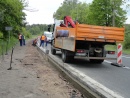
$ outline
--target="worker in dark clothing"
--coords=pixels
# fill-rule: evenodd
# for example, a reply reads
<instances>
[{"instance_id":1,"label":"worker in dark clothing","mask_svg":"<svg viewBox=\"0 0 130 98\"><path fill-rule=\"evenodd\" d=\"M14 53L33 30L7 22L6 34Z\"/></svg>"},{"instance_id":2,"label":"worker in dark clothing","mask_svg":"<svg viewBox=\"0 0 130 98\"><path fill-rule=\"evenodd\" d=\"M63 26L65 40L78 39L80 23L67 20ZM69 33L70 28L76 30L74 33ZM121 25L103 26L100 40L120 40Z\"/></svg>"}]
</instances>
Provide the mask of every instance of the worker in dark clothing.
<instances>
[{"instance_id":1,"label":"worker in dark clothing","mask_svg":"<svg viewBox=\"0 0 130 98\"><path fill-rule=\"evenodd\" d=\"M33 41L32 45L35 46L36 46L38 39L39 38L35 38Z\"/></svg>"},{"instance_id":2,"label":"worker in dark clothing","mask_svg":"<svg viewBox=\"0 0 130 98\"><path fill-rule=\"evenodd\" d=\"M60 23L61 28L62 27L67 27L63 22L62 20Z\"/></svg>"},{"instance_id":3,"label":"worker in dark clothing","mask_svg":"<svg viewBox=\"0 0 130 98\"><path fill-rule=\"evenodd\" d=\"M22 42L24 46L25 44L25 37L26 36L22 35Z\"/></svg>"},{"instance_id":4,"label":"worker in dark clothing","mask_svg":"<svg viewBox=\"0 0 130 98\"><path fill-rule=\"evenodd\" d=\"M19 35L18 39L19 37L20 46L22 46L22 35L20 33Z\"/></svg>"}]
</instances>

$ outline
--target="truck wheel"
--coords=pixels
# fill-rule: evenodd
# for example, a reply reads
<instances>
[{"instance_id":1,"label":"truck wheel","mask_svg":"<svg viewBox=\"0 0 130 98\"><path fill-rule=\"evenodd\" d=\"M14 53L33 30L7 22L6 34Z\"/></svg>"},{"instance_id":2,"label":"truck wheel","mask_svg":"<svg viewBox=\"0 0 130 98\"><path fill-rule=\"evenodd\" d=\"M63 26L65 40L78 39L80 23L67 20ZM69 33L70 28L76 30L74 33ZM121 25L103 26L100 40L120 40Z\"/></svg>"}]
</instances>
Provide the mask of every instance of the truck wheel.
<instances>
[{"instance_id":1,"label":"truck wheel","mask_svg":"<svg viewBox=\"0 0 130 98\"><path fill-rule=\"evenodd\" d=\"M56 50L52 47L54 46L51 46L51 52L54 56L56 54Z\"/></svg>"},{"instance_id":2,"label":"truck wheel","mask_svg":"<svg viewBox=\"0 0 130 98\"><path fill-rule=\"evenodd\" d=\"M70 59L68 55L68 52L66 50L62 50L62 60L64 63L68 63Z\"/></svg>"}]
</instances>

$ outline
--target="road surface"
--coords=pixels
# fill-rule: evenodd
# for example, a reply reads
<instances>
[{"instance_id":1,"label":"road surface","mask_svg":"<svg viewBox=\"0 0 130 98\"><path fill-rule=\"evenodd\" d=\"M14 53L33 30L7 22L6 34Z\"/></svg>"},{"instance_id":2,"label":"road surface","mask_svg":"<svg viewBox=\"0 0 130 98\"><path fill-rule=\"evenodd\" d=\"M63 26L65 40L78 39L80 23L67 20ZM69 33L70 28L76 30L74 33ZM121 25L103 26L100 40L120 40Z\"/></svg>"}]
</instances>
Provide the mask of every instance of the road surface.
<instances>
[{"instance_id":1,"label":"road surface","mask_svg":"<svg viewBox=\"0 0 130 98\"><path fill-rule=\"evenodd\" d=\"M124 67L118 67L111 65L112 62L116 62L117 61L108 60L110 61L106 60L101 64L94 64L90 63L87 59L75 58L75 60L71 63L68 64L73 67L77 70L78 70L82 73L83 73L88 76L100 83L106 87L117 93L125 98L129 98L130 94L129 91L130 93L130 75L129 77L130 73L130 55L124 55L122 56L123 64ZM54 55L61 60L61 53L59 52L57 52L57 55ZM111 55L113 56L107 55L109 57L114 57L117 55ZM50 48L49 44L47 48L50 49Z\"/></svg>"}]
</instances>

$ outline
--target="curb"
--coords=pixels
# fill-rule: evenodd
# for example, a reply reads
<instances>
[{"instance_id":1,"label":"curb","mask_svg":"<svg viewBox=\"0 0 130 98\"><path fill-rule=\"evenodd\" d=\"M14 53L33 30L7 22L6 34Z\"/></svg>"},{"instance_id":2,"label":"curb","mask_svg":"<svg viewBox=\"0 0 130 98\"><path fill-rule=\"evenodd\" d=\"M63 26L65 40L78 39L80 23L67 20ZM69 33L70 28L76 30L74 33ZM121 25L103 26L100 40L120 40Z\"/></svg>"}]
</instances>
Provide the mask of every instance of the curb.
<instances>
[{"instance_id":1,"label":"curb","mask_svg":"<svg viewBox=\"0 0 130 98\"><path fill-rule=\"evenodd\" d=\"M43 50L42 50L38 47L37 46L38 51L42 54L44 58L47 58L47 61L54 65L56 67L63 77L64 77L76 88L84 95L86 96L83 98L125 98L121 96L117 93L107 88L101 84L89 77L82 73L70 66L66 63L60 62L57 60L59 59L54 56L50 54L46 54L45 52L47 51Z\"/></svg>"}]
</instances>

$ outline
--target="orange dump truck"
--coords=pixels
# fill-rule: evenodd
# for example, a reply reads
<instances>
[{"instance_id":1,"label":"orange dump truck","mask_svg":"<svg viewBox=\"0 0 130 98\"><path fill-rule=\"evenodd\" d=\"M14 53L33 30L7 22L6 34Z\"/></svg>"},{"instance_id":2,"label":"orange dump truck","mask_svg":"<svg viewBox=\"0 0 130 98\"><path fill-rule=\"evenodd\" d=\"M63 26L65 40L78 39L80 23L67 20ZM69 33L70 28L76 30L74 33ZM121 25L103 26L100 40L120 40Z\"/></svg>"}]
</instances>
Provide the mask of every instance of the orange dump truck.
<instances>
[{"instance_id":1,"label":"orange dump truck","mask_svg":"<svg viewBox=\"0 0 130 98\"><path fill-rule=\"evenodd\" d=\"M85 57L91 61L89 62L101 63L105 60L103 59L111 59L109 58L107 58L106 55L107 53L112 54L116 53L114 52L116 51L106 51L104 47L106 46L104 45L114 45L118 42L122 42L124 39L124 28L111 27L99 26L90 25L84 24L80 24L76 23L73 27L71 24L71 21L68 21L67 24L69 25L66 25L66 23L63 24L66 26L61 27L61 23L66 22L64 21L66 20L55 20L55 22L53 30L54 39L52 40L51 51L52 54L55 55L57 50L58 51L61 50L62 54L62 58L63 62L70 62L76 56ZM116 59L117 58L110 58L112 59Z\"/></svg>"}]
</instances>

